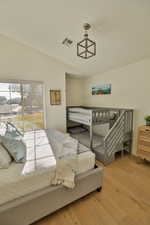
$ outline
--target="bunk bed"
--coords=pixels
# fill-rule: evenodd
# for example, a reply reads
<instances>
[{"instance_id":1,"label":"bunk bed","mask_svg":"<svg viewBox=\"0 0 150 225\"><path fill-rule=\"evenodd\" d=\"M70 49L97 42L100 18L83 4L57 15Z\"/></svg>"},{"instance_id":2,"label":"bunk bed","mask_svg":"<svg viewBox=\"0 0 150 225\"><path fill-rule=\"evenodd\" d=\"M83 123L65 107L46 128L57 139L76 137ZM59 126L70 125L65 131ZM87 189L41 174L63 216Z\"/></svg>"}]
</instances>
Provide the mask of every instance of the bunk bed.
<instances>
[{"instance_id":1,"label":"bunk bed","mask_svg":"<svg viewBox=\"0 0 150 225\"><path fill-rule=\"evenodd\" d=\"M132 140L133 122L133 110L131 109L112 108L96 107L73 106L69 106L71 107L67 107L67 129L69 134L70 128L69 121L74 122L81 125L83 127L87 127L89 132L89 136L90 142L89 147L96 153L97 159L104 162L105 164L109 164L114 158L115 152L119 150L125 150L129 152L131 151ZM109 129L108 133L103 139L101 146L96 146L96 149L94 145L93 146L95 135L94 137L93 127L102 124L109 124Z\"/></svg>"},{"instance_id":2,"label":"bunk bed","mask_svg":"<svg viewBox=\"0 0 150 225\"><path fill-rule=\"evenodd\" d=\"M111 128L116 120L120 114L120 110L116 109L112 109L91 107L85 107L81 106L77 107L72 106L67 108L67 121L71 121L76 122L76 123L85 125L89 127L90 137L90 147L92 150L93 146L93 127L98 125L108 123L110 128Z\"/></svg>"}]
</instances>

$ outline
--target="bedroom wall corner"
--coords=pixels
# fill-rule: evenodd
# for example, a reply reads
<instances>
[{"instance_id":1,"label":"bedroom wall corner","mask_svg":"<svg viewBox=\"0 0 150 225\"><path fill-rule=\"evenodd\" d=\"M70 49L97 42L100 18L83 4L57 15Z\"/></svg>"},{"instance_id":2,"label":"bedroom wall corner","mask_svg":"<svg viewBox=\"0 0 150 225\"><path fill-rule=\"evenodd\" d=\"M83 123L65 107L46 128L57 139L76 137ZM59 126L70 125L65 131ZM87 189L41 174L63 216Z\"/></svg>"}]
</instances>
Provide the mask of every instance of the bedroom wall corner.
<instances>
[{"instance_id":1,"label":"bedroom wall corner","mask_svg":"<svg viewBox=\"0 0 150 225\"><path fill-rule=\"evenodd\" d=\"M149 98L150 96L150 58L145 58L145 59L135 63L124 66L124 67L93 76L92 76L84 81L84 93L83 100L84 100L83 104L87 106L96 106L128 108L134 109L134 133L133 148L132 153L136 155L137 145L137 130L138 126L144 124L144 116L150 114ZM101 84L112 84L112 94L108 95L94 95L92 96L91 92L91 88L96 85L100 85Z\"/></svg>"},{"instance_id":2,"label":"bedroom wall corner","mask_svg":"<svg viewBox=\"0 0 150 225\"><path fill-rule=\"evenodd\" d=\"M70 76L68 73L66 76L66 105L69 106L78 106L83 105L83 100L84 90L83 88L84 80L81 78L73 76Z\"/></svg>"},{"instance_id":3,"label":"bedroom wall corner","mask_svg":"<svg viewBox=\"0 0 150 225\"><path fill-rule=\"evenodd\" d=\"M3 35L0 35L0 79L7 79L30 80L34 80L43 81L45 86L46 110L46 121L47 127L50 127L58 129L62 131L66 131L66 95L65 78L66 72L77 73L75 69L58 61L47 55L37 50L20 43ZM60 89L62 94L62 104L58 106L51 106L50 104L49 89Z\"/></svg>"}]
</instances>

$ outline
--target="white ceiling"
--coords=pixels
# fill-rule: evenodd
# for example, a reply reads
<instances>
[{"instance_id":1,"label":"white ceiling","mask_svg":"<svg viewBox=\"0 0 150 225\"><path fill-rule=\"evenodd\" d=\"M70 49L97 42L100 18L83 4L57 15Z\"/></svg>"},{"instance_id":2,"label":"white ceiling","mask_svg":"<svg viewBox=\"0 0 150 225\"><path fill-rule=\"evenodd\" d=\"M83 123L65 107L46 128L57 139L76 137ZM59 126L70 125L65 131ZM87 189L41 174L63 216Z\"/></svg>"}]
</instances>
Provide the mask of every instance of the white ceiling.
<instances>
[{"instance_id":1,"label":"white ceiling","mask_svg":"<svg viewBox=\"0 0 150 225\"><path fill-rule=\"evenodd\" d=\"M150 56L150 0L0 0L0 32L16 40L40 50L49 55L77 68L83 74L90 75L99 73L137 61L146 57ZM89 33L89 37L97 42L97 56L87 60L81 59L76 56L76 42L83 39L83 32L82 26L86 21L93 26ZM62 40L67 37L73 40L73 45L69 48L62 45Z\"/></svg>"}]
</instances>

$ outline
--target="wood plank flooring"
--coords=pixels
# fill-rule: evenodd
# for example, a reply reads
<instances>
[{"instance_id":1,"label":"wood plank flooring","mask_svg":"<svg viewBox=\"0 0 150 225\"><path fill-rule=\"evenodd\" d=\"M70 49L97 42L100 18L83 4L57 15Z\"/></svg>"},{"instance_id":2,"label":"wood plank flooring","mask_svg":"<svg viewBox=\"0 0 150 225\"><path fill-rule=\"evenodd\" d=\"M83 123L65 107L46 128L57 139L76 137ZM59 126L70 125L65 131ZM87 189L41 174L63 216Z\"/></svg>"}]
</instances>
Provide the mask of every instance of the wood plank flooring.
<instances>
[{"instance_id":1,"label":"wood plank flooring","mask_svg":"<svg viewBox=\"0 0 150 225\"><path fill-rule=\"evenodd\" d=\"M150 164L146 163L138 163L130 156L125 156L125 157L117 159L112 165L105 167L104 182L103 188L100 193L94 192L90 194L82 199L75 202L53 214L34 224L35 225L150 225Z\"/></svg>"}]
</instances>

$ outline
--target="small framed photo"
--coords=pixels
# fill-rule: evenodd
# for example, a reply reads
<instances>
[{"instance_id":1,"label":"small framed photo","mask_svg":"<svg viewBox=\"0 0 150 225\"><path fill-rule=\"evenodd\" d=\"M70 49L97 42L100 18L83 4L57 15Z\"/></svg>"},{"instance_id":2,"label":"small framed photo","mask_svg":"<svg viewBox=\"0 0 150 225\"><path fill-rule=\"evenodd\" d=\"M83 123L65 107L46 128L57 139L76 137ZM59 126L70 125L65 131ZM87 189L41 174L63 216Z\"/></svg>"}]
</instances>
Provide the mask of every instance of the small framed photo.
<instances>
[{"instance_id":1,"label":"small framed photo","mask_svg":"<svg viewBox=\"0 0 150 225\"><path fill-rule=\"evenodd\" d=\"M103 85L99 85L92 88L92 95L107 95L111 94L111 84L105 84Z\"/></svg>"},{"instance_id":2,"label":"small framed photo","mask_svg":"<svg viewBox=\"0 0 150 225\"><path fill-rule=\"evenodd\" d=\"M61 90L50 90L50 104L53 105L61 105Z\"/></svg>"}]
</instances>

